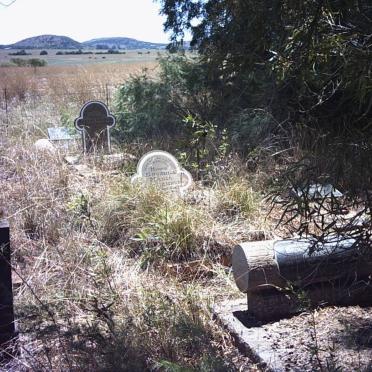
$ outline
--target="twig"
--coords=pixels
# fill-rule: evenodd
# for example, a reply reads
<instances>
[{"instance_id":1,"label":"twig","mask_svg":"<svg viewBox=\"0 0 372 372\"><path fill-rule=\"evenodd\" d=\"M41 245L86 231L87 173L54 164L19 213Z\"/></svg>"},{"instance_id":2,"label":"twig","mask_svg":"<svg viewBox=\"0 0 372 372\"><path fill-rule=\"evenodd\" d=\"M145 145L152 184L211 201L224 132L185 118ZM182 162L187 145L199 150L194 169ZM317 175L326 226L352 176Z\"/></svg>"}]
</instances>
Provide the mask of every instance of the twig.
<instances>
[{"instance_id":1,"label":"twig","mask_svg":"<svg viewBox=\"0 0 372 372\"><path fill-rule=\"evenodd\" d=\"M0 1L0 5L5 6L3 7L8 7L12 5L16 0L13 0L11 1L7 4L3 2Z\"/></svg>"}]
</instances>

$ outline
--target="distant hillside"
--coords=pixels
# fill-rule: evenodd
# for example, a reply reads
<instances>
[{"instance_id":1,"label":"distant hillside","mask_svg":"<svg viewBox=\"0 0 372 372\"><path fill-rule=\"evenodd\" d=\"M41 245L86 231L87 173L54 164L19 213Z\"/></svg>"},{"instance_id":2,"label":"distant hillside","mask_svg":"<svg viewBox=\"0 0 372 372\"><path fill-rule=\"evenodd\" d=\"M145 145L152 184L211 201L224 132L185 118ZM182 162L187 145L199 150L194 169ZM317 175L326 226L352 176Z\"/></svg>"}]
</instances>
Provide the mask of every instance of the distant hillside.
<instances>
[{"instance_id":1,"label":"distant hillside","mask_svg":"<svg viewBox=\"0 0 372 372\"><path fill-rule=\"evenodd\" d=\"M41 35L39 36L31 37L9 45L0 45L0 48L17 49L81 49L85 48L106 50L111 49L165 49L168 44L139 41L135 39L123 37L99 38L86 41L82 43L76 41L66 36L46 35Z\"/></svg>"},{"instance_id":2,"label":"distant hillside","mask_svg":"<svg viewBox=\"0 0 372 372\"><path fill-rule=\"evenodd\" d=\"M114 37L110 38L103 38L93 39L82 43L84 47L95 49L165 49L168 44L155 43L140 41L135 39L123 37Z\"/></svg>"},{"instance_id":3,"label":"distant hillside","mask_svg":"<svg viewBox=\"0 0 372 372\"><path fill-rule=\"evenodd\" d=\"M13 49L78 49L82 48L82 44L70 38L65 36L47 35L41 35L39 36L33 37L25 39L13 44L6 46Z\"/></svg>"}]
</instances>

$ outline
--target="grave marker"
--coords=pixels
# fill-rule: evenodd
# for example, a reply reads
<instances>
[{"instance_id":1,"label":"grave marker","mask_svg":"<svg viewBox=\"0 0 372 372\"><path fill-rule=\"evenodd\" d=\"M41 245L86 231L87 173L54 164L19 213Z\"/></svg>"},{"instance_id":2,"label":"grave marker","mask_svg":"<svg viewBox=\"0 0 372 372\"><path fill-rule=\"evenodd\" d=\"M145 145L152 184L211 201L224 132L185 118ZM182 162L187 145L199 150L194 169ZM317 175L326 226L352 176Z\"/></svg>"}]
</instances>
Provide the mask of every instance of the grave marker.
<instances>
[{"instance_id":1,"label":"grave marker","mask_svg":"<svg viewBox=\"0 0 372 372\"><path fill-rule=\"evenodd\" d=\"M111 150L110 135L109 129L115 126L115 117L109 113L107 106L103 103L99 101L89 101L82 107L79 117L75 119L75 128L82 133L83 147L85 153L90 153L96 151L101 151L110 152Z\"/></svg>"},{"instance_id":2,"label":"grave marker","mask_svg":"<svg viewBox=\"0 0 372 372\"><path fill-rule=\"evenodd\" d=\"M312 200L327 198L338 198L344 195L331 184L323 184L313 183L315 184L310 184L304 187L292 190L297 196L301 197L305 197Z\"/></svg>"},{"instance_id":3,"label":"grave marker","mask_svg":"<svg viewBox=\"0 0 372 372\"><path fill-rule=\"evenodd\" d=\"M73 140L74 138L71 134L69 130L69 128L63 127L54 127L52 128L48 128L48 134L49 140L54 141Z\"/></svg>"},{"instance_id":4,"label":"grave marker","mask_svg":"<svg viewBox=\"0 0 372 372\"><path fill-rule=\"evenodd\" d=\"M4 219L0 219L0 345L4 345L10 341L15 337L15 326L14 322L13 299L12 284L10 258L10 234L8 221Z\"/></svg>"},{"instance_id":5,"label":"grave marker","mask_svg":"<svg viewBox=\"0 0 372 372\"><path fill-rule=\"evenodd\" d=\"M164 151L159 150L155 150L144 155L140 160L137 166L137 173L132 177L131 182L134 183L138 182L144 185L156 185L161 189L169 192L181 195L192 185L192 177L189 172L182 168L174 156Z\"/></svg>"},{"instance_id":6,"label":"grave marker","mask_svg":"<svg viewBox=\"0 0 372 372\"><path fill-rule=\"evenodd\" d=\"M372 289L368 284L372 269L372 256L362 252L355 239L334 234L329 236L320 242L309 239L299 239L275 240L241 243L234 248L232 256L232 266L235 281L240 291L247 293L249 313L260 320L270 320L291 315L300 311L303 305L300 294L306 291L306 301L313 306L326 305L348 305L352 304L367 305L372 304Z\"/></svg>"},{"instance_id":7,"label":"grave marker","mask_svg":"<svg viewBox=\"0 0 372 372\"><path fill-rule=\"evenodd\" d=\"M64 148L69 148L70 144L76 139L76 136L71 134L71 132L69 128L63 127L55 127L51 128L48 128L48 137L50 141L54 143L58 146L60 146Z\"/></svg>"}]
</instances>

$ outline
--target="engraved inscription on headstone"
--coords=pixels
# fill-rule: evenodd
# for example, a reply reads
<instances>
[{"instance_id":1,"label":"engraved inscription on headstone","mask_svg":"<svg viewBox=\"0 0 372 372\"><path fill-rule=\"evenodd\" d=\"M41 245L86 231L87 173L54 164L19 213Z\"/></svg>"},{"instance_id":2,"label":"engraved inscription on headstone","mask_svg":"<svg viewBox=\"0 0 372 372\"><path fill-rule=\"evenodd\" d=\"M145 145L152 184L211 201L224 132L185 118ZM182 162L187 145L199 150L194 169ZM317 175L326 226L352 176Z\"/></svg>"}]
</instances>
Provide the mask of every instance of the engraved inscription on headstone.
<instances>
[{"instance_id":1,"label":"engraved inscription on headstone","mask_svg":"<svg viewBox=\"0 0 372 372\"><path fill-rule=\"evenodd\" d=\"M155 150L144 155L140 160L137 166L137 173L132 178L132 183L139 182L144 185L155 185L161 189L170 192L182 195L190 186L192 183L192 177L189 172L182 168L181 167L175 157L165 151Z\"/></svg>"},{"instance_id":2,"label":"engraved inscription on headstone","mask_svg":"<svg viewBox=\"0 0 372 372\"><path fill-rule=\"evenodd\" d=\"M110 142L110 134L109 129L115 126L115 117L109 113L107 106L103 103L99 101L90 101L85 104L81 110L80 115L75 121L75 128L82 133L84 152L105 151L109 153L111 149Z\"/></svg>"}]
</instances>

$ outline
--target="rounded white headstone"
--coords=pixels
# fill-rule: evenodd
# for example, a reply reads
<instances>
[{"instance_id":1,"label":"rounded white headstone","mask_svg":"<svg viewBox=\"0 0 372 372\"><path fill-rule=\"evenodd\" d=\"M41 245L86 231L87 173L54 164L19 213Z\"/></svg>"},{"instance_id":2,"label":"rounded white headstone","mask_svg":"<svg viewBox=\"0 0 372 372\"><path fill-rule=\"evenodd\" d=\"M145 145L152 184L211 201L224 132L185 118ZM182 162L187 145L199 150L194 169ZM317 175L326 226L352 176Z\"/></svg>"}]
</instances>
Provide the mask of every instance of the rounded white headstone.
<instances>
[{"instance_id":1,"label":"rounded white headstone","mask_svg":"<svg viewBox=\"0 0 372 372\"><path fill-rule=\"evenodd\" d=\"M155 150L144 155L140 160L137 166L137 172L131 179L132 183L138 182L144 185L154 185L165 191L182 195L192 184L192 178L189 172L182 168L174 156L164 151L159 150Z\"/></svg>"}]
</instances>

